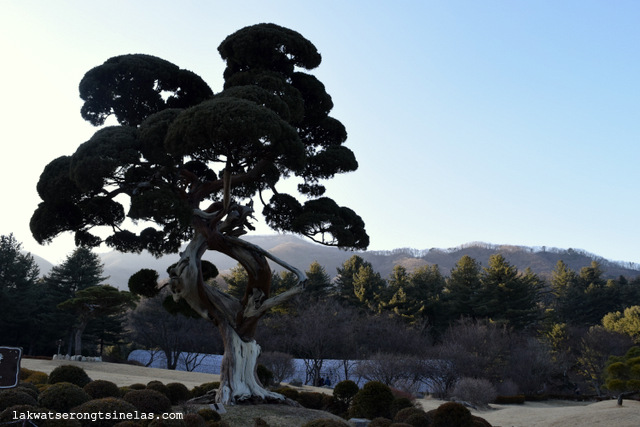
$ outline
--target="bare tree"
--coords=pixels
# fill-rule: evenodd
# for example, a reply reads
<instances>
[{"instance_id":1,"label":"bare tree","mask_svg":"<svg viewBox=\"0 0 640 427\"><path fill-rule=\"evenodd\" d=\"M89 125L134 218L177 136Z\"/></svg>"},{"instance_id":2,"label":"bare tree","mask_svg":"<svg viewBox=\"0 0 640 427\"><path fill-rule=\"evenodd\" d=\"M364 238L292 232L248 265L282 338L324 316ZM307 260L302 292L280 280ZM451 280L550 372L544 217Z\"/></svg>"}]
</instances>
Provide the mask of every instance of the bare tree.
<instances>
[{"instance_id":1,"label":"bare tree","mask_svg":"<svg viewBox=\"0 0 640 427\"><path fill-rule=\"evenodd\" d=\"M150 350L160 349L165 356L167 369L176 369L183 353L190 353L192 356L183 356L183 361L187 361L189 366L195 368L194 364L197 360L192 355L203 353L219 351L221 347L220 338L215 336L210 328L204 328L204 320L189 318L180 314L171 314L163 306L163 301L170 293L162 292L157 297L143 299L136 308L129 313L128 328L131 339L138 344Z\"/></svg>"},{"instance_id":2,"label":"bare tree","mask_svg":"<svg viewBox=\"0 0 640 427\"><path fill-rule=\"evenodd\" d=\"M333 301L318 302L299 311L292 324L291 332L293 336L295 353L304 360L306 368L306 383L318 384L321 375L324 359L332 358L338 354L342 339L340 332L345 324L348 324L350 318L338 303Z\"/></svg>"},{"instance_id":3,"label":"bare tree","mask_svg":"<svg viewBox=\"0 0 640 427\"><path fill-rule=\"evenodd\" d=\"M622 356L633 345L633 341L628 335L616 332L609 331L600 326L593 326L588 331L580 340L580 354L577 360L578 364L578 371L581 376L585 378L598 395L602 396L602 387L605 383L604 376L605 367L610 356Z\"/></svg>"},{"instance_id":4,"label":"bare tree","mask_svg":"<svg viewBox=\"0 0 640 427\"><path fill-rule=\"evenodd\" d=\"M543 392L549 383L550 379L562 375L562 366L554 362L550 348L543 342L537 338L524 336L520 338L516 337L511 347L508 367L505 368L504 374L505 378L500 379L499 383L494 383L498 386L508 380L512 381L518 386L519 392L531 395Z\"/></svg>"},{"instance_id":5,"label":"bare tree","mask_svg":"<svg viewBox=\"0 0 640 427\"><path fill-rule=\"evenodd\" d=\"M419 372L416 368L418 365L418 359L414 356L408 356L395 353L378 353L366 360L360 361L356 369L356 372L358 376L368 381L378 381L395 388L410 392L417 392L420 381Z\"/></svg>"},{"instance_id":6,"label":"bare tree","mask_svg":"<svg viewBox=\"0 0 640 427\"><path fill-rule=\"evenodd\" d=\"M442 343L438 346L435 353L436 359L448 362L458 378L466 377L485 378L497 384L502 377L505 367L508 366L508 361L510 346L510 339L505 328L486 322L475 321L468 319L463 319L451 327L443 336Z\"/></svg>"}]
</instances>

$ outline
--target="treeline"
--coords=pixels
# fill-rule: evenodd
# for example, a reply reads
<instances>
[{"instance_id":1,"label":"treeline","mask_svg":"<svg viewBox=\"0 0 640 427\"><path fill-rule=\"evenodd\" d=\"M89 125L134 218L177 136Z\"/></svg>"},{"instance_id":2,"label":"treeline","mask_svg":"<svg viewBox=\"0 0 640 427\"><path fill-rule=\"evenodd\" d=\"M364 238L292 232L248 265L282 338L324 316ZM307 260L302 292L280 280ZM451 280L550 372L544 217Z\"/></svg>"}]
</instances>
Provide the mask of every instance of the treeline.
<instances>
[{"instance_id":1,"label":"treeline","mask_svg":"<svg viewBox=\"0 0 640 427\"><path fill-rule=\"evenodd\" d=\"M69 255L61 265L53 267L49 274L41 278L37 264L32 256L21 252L21 245L11 233L7 236L0 236L0 345L5 345L22 347L26 355L45 355L50 356L58 351L65 354L82 354L102 352L106 346L122 342L124 335L127 310L135 306L135 297L131 294L104 284L103 269L98 256L85 248L79 248Z\"/></svg>"},{"instance_id":2,"label":"treeline","mask_svg":"<svg viewBox=\"0 0 640 427\"><path fill-rule=\"evenodd\" d=\"M474 258L462 256L448 276L444 276L436 265L422 266L410 272L402 266L395 266L389 278L383 278L370 263L355 254L339 268L335 280L331 281L323 267L314 262L309 268L305 297L314 300L332 300L344 306L352 307L370 314L388 316L403 320L407 324L427 329L436 342L452 323L463 317L475 320L486 320L517 331L536 332L550 324L563 323L578 327L597 325L607 313L621 311L630 306L640 304L640 276L632 279L621 276L617 279L604 279L602 267L595 261L578 272L572 270L560 260L548 281L529 270L520 271L501 254L490 256L488 265L483 267ZM246 276L242 268L236 267L225 279L230 294L241 298L246 282ZM291 273L284 272L273 277L273 292L278 293L287 289L295 282Z\"/></svg>"},{"instance_id":3,"label":"treeline","mask_svg":"<svg viewBox=\"0 0 640 427\"><path fill-rule=\"evenodd\" d=\"M308 382L314 382L323 376L323 360L332 359L343 360L343 378L356 376L384 381L401 389L428 383L446 397L463 378L484 379L501 393L603 393L608 380L607 365L610 356L623 356L640 336L640 278L605 279L601 266L595 261L575 272L560 260L548 281L527 269L520 271L500 254L492 256L485 267L469 256L462 256L448 275L444 276L436 264L409 271L397 265L388 277L382 277L371 264L355 254L340 266L334 280L317 261L308 267L304 293L295 300L272 310L260 323L257 340L272 362L273 370L284 359L295 357L306 360ZM140 298L103 284L105 280L99 258L86 249L78 248L42 279L31 256L23 254L12 235L0 237L0 345L18 345L31 355L50 355L58 351L69 354L102 355L113 361L124 360L131 350L142 348L166 359L167 368L174 369L180 360L191 370L199 365L198 353L221 353L223 349L217 330L202 319L180 315L166 291L155 298ZM226 276L208 283L242 299L248 276L239 265ZM271 293L281 293L295 284L295 277L287 272L273 273ZM368 360L357 366L353 360Z\"/></svg>"},{"instance_id":4,"label":"treeline","mask_svg":"<svg viewBox=\"0 0 640 427\"><path fill-rule=\"evenodd\" d=\"M425 383L435 387L442 396L450 394L461 379L484 379L500 393L554 394L603 394L608 380L607 365L610 356L623 356L640 336L640 278L604 279L604 271L596 261L575 272L560 260L548 282L528 269L520 271L499 254L491 257L487 266L482 266L470 256L462 256L448 276L444 276L436 265L424 266L410 272L401 266L396 266L389 278L382 278L373 265L354 255L339 268L336 279L331 281L323 267L316 263L309 266L306 292L299 300L268 315L261 326L259 340L265 350L285 353L305 360L311 380L321 377L323 359L370 360L348 374L388 382L393 376L395 385ZM224 279L231 294L241 296L246 278L241 268L236 268ZM274 292L282 292L291 282L289 272L274 276ZM434 368L434 360L447 361Z\"/></svg>"}]
</instances>

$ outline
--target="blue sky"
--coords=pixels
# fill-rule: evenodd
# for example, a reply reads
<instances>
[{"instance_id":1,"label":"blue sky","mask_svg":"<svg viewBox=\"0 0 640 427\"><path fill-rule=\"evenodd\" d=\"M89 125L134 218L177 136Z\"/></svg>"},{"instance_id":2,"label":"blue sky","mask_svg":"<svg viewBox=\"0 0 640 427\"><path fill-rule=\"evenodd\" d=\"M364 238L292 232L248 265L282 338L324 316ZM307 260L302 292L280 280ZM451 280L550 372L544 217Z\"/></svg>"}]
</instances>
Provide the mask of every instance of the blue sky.
<instances>
[{"instance_id":1,"label":"blue sky","mask_svg":"<svg viewBox=\"0 0 640 427\"><path fill-rule=\"evenodd\" d=\"M0 116L5 161L0 173L3 207L0 234L13 232L26 249L58 263L73 249L69 235L41 248L31 237L27 224L39 200L34 187L44 166L57 156L70 154L97 130L81 119L77 86L85 72L113 56L130 53L153 54L202 75L215 92L221 90L223 65L216 47L229 34L245 26L270 21L298 31L314 43L324 57L321 66L311 72L323 82L335 103L332 115L344 123L349 133L348 145L356 154L361 168L327 183L330 196L360 213L367 225L372 249L452 247L474 241L504 244L582 249L615 260L640 262L638 221L640 138L640 3L633 1L240 1L112 1L108 2L0 0L0 47L3 57L0 78L4 85Z\"/></svg>"}]
</instances>

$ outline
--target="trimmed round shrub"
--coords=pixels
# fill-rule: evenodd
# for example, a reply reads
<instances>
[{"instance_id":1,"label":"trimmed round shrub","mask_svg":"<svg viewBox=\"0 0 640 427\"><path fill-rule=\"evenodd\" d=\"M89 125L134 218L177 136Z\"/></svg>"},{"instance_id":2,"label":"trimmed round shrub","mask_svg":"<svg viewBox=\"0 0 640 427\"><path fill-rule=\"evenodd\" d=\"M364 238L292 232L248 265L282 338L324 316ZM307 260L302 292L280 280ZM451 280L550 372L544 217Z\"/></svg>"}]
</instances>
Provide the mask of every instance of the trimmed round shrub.
<instances>
[{"instance_id":1,"label":"trimmed round shrub","mask_svg":"<svg viewBox=\"0 0 640 427\"><path fill-rule=\"evenodd\" d=\"M119 387L114 383L110 381L104 380L94 380L83 387L84 391L88 393L93 399L98 399L108 397L120 397L121 393Z\"/></svg>"},{"instance_id":2,"label":"trimmed round shrub","mask_svg":"<svg viewBox=\"0 0 640 427\"><path fill-rule=\"evenodd\" d=\"M414 414L409 417L406 421L406 424L410 425L413 427L429 427L431 424L430 419L425 412L421 414Z\"/></svg>"},{"instance_id":3,"label":"trimmed round shrub","mask_svg":"<svg viewBox=\"0 0 640 427\"><path fill-rule=\"evenodd\" d=\"M20 368L18 375L19 380L23 381L35 371L27 368Z\"/></svg>"},{"instance_id":4,"label":"trimmed round shrub","mask_svg":"<svg viewBox=\"0 0 640 427\"><path fill-rule=\"evenodd\" d=\"M35 398L36 400L40 392L39 390L34 384L30 383L20 383L18 386L12 389L13 390L24 392L30 395Z\"/></svg>"},{"instance_id":5,"label":"trimmed round shrub","mask_svg":"<svg viewBox=\"0 0 640 427\"><path fill-rule=\"evenodd\" d=\"M203 417L198 414L194 413L188 413L190 414L185 414L183 419L185 426L190 427L206 427L207 423Z\"/></svg>"},{"instance_id":6,"label":"trimmed round shrub","mask_svg":"<svg viewBox=\"0 0 640 427\"><path fill-rule=\"evenodd\" d=\"M363 386L354 397L348 414L352 417L372 419L378 417L390 418L390 407L394 397L390 388L381 382L377 381L370 381Z\"/></svg>"},{"instance_id":7,"label":"trimmed round shrub","mask_svg":"<svg viewBox=\"0 0 640 427\"><path fill-rule=\"evenodd\" d=\"M281 394L287 398L296 401L298 400L300 393L298 390L292 388L286 387L281 387L274 390L273 391L277 393Z\"/></svg>"},{"instance_id":8,"label":"trimmed round shrub","mask_svg":"<svg viewBox=\"0 0 640 427\"><path fill-rule=\"evenodd\" d=\"M149 389L143 390L133 390L129 392L124 396L124 400L132 404L141 412L161 414L160 413L170 412L171 407L171 402L167 396L158 391Z\"/></svg>"},{"instance_id":9,"label":"trimmed round shrub","mask_svg":"<svg viewBox=\"0 0 640 427\"><path fill-rule=\"evenodd\" d=\"M199 415L206 421L211 421L216 422L221 420L221 417L219 413L210 408L202 408L196 413Z\"/></svg>"},{"instance_id":10,"label":"trimmed round shrub","mask_svg":"<svg viewBox=\"0 0 640 427\"><path fill-rule=\"evenodd\" d=\"M426 415L426 412L416 407L408 407L402 409L397 412L393 419L394 422L399 423L406 423L408 419L415 415Z\"/></svg>"},{"instance_id":11,"label":"trimmed round shrub","mask_svg":"<svg viewBox=\"0 0 640 427\"><path fill-rule=\"evenodd\" d=\"M298 398L295 400L299 403L304 407L310 409L318 409L318 410L323 408L324 398L325 395L323 393L315 392L306 392L302 391L304 392L300 392Z\"/></svg>"},{"instance_id":12,"label":"trimmed round shrub","mask_svg":"<svg viewBox=\"0 0 640 427\"><path fill-rule=\"evenodd\" d=\"M336 384L333 390L333 397L337 400L344 403L349 404L353 398L359 390L358 385L354 381L350 380L343 380Z\"/></svg>"},{"instance_id":13,"label":"trimmed round shrub","mask_svg":"<svg viewBox=\"0 0 640 427\"><path fill-rule=\"evenodd\" d=\"M84 413L97 414L99 411L106 415L101 419L97 419L93 421L90 419L84 419L80 421L82 427L110 427L124 420L113 418L113 414L119 414L116 416L120 418L120 414L132 414L132 418L136 412L136 407L120 398L112 397L105 397L88 401L72 409L71 412L78 413ZM108 415L110 418L106 419Z\"/></svg>"},{"instance_id":14,"label":"trimmed round shrub","mask_svg":"<svg viewBox=\"0 0 640 427\"><path fill-rule=\"evenodd\" d=\"M2 411L9 407L17 405L37 405L37 400L29 393L21 390L11 389L0 391L0 411Z\"/></svg>"},{"instance_id":15,"label":"trimmed round shrub","mask_svg":"<svg viewBox=\"0 0 640 427\"><path fill-rule=\"evenodd\" d=\"M448 402L441 405L432 412L433 422L433 427L449 427L453 426L460 427L473 427L473 420L470 410L461 404L454 402Z\"/></svg>"},{"instance_id":16,"label":"trimmed round shrub","mask_svg":"<svg viewBox=\"0 0 640 427\"><path fill-rule=\"evenodd\" d=\"M217 390L220 386L220 382L208 382L194 387L191 391L191 393L194 398L199 397L204 395L208 392L213 390Z\"/></svg>"},{"instance_id":17,"label":"trimmed round shrub","mask_svg":"<svg viewBox=\"0 0 640 427\"><path fill-rule=\"evenodd\" d=\"M393 423L394 422L386 418L380 417L379 417L372 419L368 426L369 427L390 427Z\"/></svg>"},{"instance_id":18,"label":"trimmed round shrub","mask_svg":"<svg viewBox=\"0 0 640 427\"><path fill-rule=\"evenodd\" d=\"M345 423L337 420L331 419L317 419L304 424L302 427L348 427L348 424Z\"/></svg>"},{"instance_id":19,"label":"trimmed round shrub","mask_svg":"<svg viewBox=\"0 0 640 427\"><path fill-rule=\"evenodd\" d=\"M48 379L48 375L44 372L20 368L19 378L21 382L36 384L43 384L47 383Z\"/></svg>"},{"instance_id":20,"label":"trimmed round shrub","mask_svg":"<svg viewBox=\"0 0 640 427\"><path fill-rule=\"evenodd\" d=\"M485 419L478 416L472 415L473 425L473 427L492 427L492 425L487 421Z\"/></svg>"},{"instance_id":21,"label":"trimmed round shrub","mask_svg":"<svg viewBox=\"0 0 640 427\"><path fill-rule=\"evenodd\" d=\"M73 365L62 365L57 367L49 374L48 383L53 384L64 382L74 384L82 388L92 380L89 377L86 373L83 368Z\"/></svg>"},{"instance_id":22,"label":"trimmed round shrub","mask_svg":"<svg viewBox=\"0 0 640 427\"><path fill-rule=\"evenodd\" d=\"M169 398L170 398L170 393L168 387L160 381L156 380L155 380L148 382L146 388L148 389L155 390L163 394Z\"/></svg>"},{"instance_id":23,"label":"trimmed round shrub","mask_svg":"<svg viewBox=\"0 0 640 427\"><path fill-rule=\"evenodd\" d=\"M67 412L72 408L91 400L91 396L78 386L74 384L66 382L60 382L51 385L45 390L41 392L38 398L39 406L62 413Z\"/></svg>"},{"instance_id":24,"label":"trimmed round shrub","mask_svg":"<svg viewBox=\"0 0 640 427\"><path fill-rule=\"evenodd\" d=\"M396 397L391 403L390 409L390 413L391 417L395 417L398 412L403 409L408 408L415 408L412 402L409 398L405 397Z\"/></svg>"},{"instance_id":25,"label":"trimmed round shrub","mask_svg":"<svg viewBox=\"0 0 640 427\"><path fill-rule=\"evenodd\" d=\"M258 364L256 368L256 372L259 380L261 384L265 387L267 387L273 384L274 375L272 371L268 369L264 364Z\"/></svg>"},{"instance_id":26,"label":"trimmed round shrub","mask_svg":"<svg viewBox=\"0 0 640 427\"><path fill-rule=\"evenodd\" d=\"M182 383L173 382L166 385L169 393L169 397L172 404L176 404L184 402L191 398L191 394L188 388Z\"/></svg>"},{"instance_id":27,"label":"trimmed round shrub","mask_svg":"<svg viewBox=\"0 0 640 427\"><path fill-rule=\"evenodd\" d=\"M142 390L147 388L148 387L144 384L140 383L135 383L128 386L129 389L136 390Z\"/></svg>"}]
</instances>

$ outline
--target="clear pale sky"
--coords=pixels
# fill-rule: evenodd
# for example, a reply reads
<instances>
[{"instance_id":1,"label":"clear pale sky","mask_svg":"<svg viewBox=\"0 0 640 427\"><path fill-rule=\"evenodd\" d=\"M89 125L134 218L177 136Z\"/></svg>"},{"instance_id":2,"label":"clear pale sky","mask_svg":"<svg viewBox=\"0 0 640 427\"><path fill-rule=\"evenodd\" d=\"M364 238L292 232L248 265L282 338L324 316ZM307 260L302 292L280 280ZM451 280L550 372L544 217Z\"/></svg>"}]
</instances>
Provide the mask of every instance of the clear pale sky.
<instances>
[{"instance_id":1,"label":"clear pale sky","mask_svg":"<svg viewBox=\"0 0 640 427\"><path fill-rule=\"evenodd\" d=\"M44 248L31 238L28 222L39 201L35 186L45 165L58 156L71 154L97 130L81 118L78 85L85 72L117 54L144 53L158 56L201 75L216 93L221 90L224 65L216 48L227 35L245 26L268 21L296 30L314 43L324 57L321 66L312 72L324 83L335 104L332 115L342 121L350 135L347 144L355 153L361 168L328 182L328 195L359 213L366 222L372 249L452 247L471 242L582 249L613 260L640 262L640 234L638 227L640 169L640 1L532 1L348 1L128 1L0 0L0 80L3 86L0 113L3 161L0 167L2 210L0 234L14 233L23 248L58 264L73 250L71 236L58 238Z\"/></svg>"}]
</instances>

